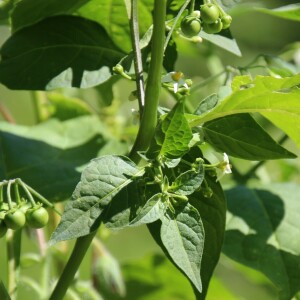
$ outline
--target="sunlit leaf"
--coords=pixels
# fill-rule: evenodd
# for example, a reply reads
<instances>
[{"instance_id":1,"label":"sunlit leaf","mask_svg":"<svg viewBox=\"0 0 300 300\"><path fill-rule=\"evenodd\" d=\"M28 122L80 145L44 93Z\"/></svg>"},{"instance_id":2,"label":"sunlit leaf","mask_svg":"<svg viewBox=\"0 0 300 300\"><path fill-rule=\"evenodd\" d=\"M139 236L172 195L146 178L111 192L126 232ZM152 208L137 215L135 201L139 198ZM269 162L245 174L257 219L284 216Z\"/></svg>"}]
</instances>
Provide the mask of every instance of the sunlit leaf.
<instances>
[{"instance_id":1,"label":"sunlit leaf","mask_svg":"<svg viewBox=\"0 0 300 300\"><path fill-rule=\"evenodd\" d=\"M57 0L46 1L42 0L23 0L17 2L11 14L11 18L12 30L15 31L38 22L48 17L56 15L62 15L71 14L75 11L81 6L88 2L90 0L63 0L65 1Z\"/></svg>"},{"instance_id":2,"label":"sunlit leaf","mask_svg":"<svg viewBox=\"0 0 300 300\"><path fill-rule=\"evenodd\" d=\"M297 156L282 147L270 137L268 133L248 114L236 114L213 120L204 124L203 129L204 135L204 139L214 147L218 151L227 153L228 155L250 160L264 160L284 158L294 158Z\"/></svg>"},{"instance_id":3,"label":"sunlit leaf","mask_svg":"<svg viewBox=\"0 0 300 300\"><path fill-rule=\"evenodd\" d=\"M209 34L205 32L202 30L199 35L205 40L206 40L219 47L224 49L225 50L238 56L242 56L242 54L239 48L235 39L231 37L231 34L222 35L220 34Z\"/></svg>"},{"instance_id":4,"label":"sunlit leaf","mask_svg":"<svg viewBox=\"0 0 300 300\"><path fill-rule=\"evenodd\" d=\"M203 252L205 235L203 226L199 212L194 207L187 203L182 210L177 212L174 217L170 214L165 216L161 219L162 223L161 228L161 241L174 262L185 274L191 281L195 287L200 292L202 292L202 283L200 275L201 261Z\"/></svg>"},{"instance_id":5,"label":"sunlit leaf","mask_svg":"<svg viewBox=\"0 0 300 300\"><path fill-rule=\"evenodd\" d=\"M134 176L141 176L144 171L137 168L132 161L125 157L109 155L92 160L82 173L81 178L72 196L72 200L67 204L60 223L52 235L50 244L54 244L60 241L65 240L72 239L87 235L96 230L100 225L103 220L99 217L103 211L109 204L114 197L122 190L126 190L132 181Z\"/></svg>"},{"instance_id":6,"label":"sunlit leaf","mask_svg":"<svg viewBox=\"0 0 300 300\"><path fill-rule=\"evenodd\" d=\"M130 30L127 9L124 0L116 0L112 1L108 0L90 0L88 3L78 10L78 14L81 16L95 21L102 25L112 40L118 47L128 53L132 48L130 34ZM153 5L153 0L138 0L138 9L140 32L141 37L145 33L152 24L152 17L151 13Z\"/></svg>"},{"instance_id":7,"label":"sunlit leaf","mask_svg":"<svg viewBox=\"0 0 300 300\"><path fill-rule=\"evenodd\" d=\"M254 112L258 112L267 118L278 127L289 135L292 140L300 147L300 137L299 133L300 129L300 109L299 94L297 86L300 84L300 74L291 77L277 78L266 76L258 76L246 86L240 85L239 90L238 88L239 76L234 79L236 90L234 91L212 110L200 116L187 115L191 127L196 126L209 121L229 115L243 113Z\"/></svg>"}]
</instances>

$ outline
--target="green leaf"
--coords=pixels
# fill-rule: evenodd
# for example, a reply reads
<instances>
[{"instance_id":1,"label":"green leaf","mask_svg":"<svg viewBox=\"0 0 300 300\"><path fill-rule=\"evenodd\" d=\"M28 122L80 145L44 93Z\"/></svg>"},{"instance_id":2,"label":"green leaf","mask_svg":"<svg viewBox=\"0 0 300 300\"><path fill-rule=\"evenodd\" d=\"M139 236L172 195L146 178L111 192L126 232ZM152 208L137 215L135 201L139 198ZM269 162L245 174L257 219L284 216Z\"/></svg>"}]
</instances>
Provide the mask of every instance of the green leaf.
<instances>
[{"instance_id":1,"label":"green leaf","mask_svg":"<svg viewBox=\"0 0 300 300\"><path fill-rule=\"evenodd\" d=\"M62 121L86 115L90 115L92 112L90 108L87 104L87 103L83 101L80 99L66 96L60 93L48 93L47 95L47 99L49 102L50 109L52 118L56 118Z\"/></svg>"},{"instance_id":2,"label":"green leaf","mask_svg":"<svg viewBox=\"0 0 300 300\"><path fill-rule=\"evenodd\" d=\"M80 181L73 193L71 201L66 205L61 221L51 237L50 244L52 245L60 241L65 240L72 239L87 235L96 230L100 225L102 221L102 212L109 204L114 197L122 190L127 191L127 187L132 183L134 177L143 175L143 170L138 169L132 161L125 157L119 156L108 155L92 160L82 173Z\"/></svg>"},{"instance_id":3,"label":"green leaf","mask_svg":"<svg viewBox=\"0 0 300 300\"><path fill-rule=\"evenodd\" d=\"M298 3L294 3L296 4L291 4L274 9L261 8L261 6L255 9L261 12L264 13L277 17L295 21L300 21L300 4Z\"/></svg>"},{"instance_id":4,"label":"green leaf","mask_svg":"<svg viewBox=\"0 0 300 300\"><path fill-rule=\"evenodd\" d=\"M130 226L137 226L143 224L151 223L154 222L159 219L165 214L167 207L167 202L163 200L161 192L152 196L146 203L138 212L136 217L130 222Z\"/></svg>"},{"instance_id":5,"label":"green leaf","mask_svg":"<svg viewBox=\"0 0 300 300\"><path fill-rule=\"evenodd\" d=\"M206 175L206 178L208 185L213 191L213 195L209 198L205 197L201 191L193 194L189 198L190 203L198 210L201 215L205 233L204 247L201 266L201 271L200 273L202 282L203 290L199 296L196 292L198 300L205 300L206 295L213 272L218 262L220 255L224 237L225 230L226 210L226 200L221 185L212 178Z\"/></svg>"},{"instance_id":6,"label":"green leaf","mask_svg":"<svg viewBox=\"0 0 300 300\"><path fill-rule=\"evenodd\" d=\"M11 299L8 292L5 287L1 279L0 282L0 299L7 300L11 300Z\"/></svg>"},{"instance_id":7,"label":"green leaf","mask_svg":"<svg viewBox=\"0 0 300 300\"><path fill-rule=\"evenodd\" d=\"M204 179L204 168L202 162L198 162L198 166L179 175L172 184L171 189L170 189L173 193L173 190L176 194L185 195L190 195L194 193L201 185Z\"/></svg>"},{"instance_id":8,"label":"green leaf","mask_svg":"<svg viewBox=\"0 0 300 300\"><path fill-rule=\"evenodd\" d=\"M204 124L203 128L204 136L204 140L213 146L217 151L224 152L231 156L249 160L265 160L285 158L294 158L297 156L282 147L275 141L268 134L249 114L236 114L213 120Z\"/></svg>"},{"instance_id":9,"label":"green leaf","mask_svg":"<svg viewBox=\"0 0 300 300\"><path fill-rule=\"evenodd\" d=\"M291 183L280 183L276 184L270 184L258 189L250 189L241 186L227 191L226 194L228 201L228 213L226 231L226 236L224 244L223 251L226 255L235 260L259 271L266 275L274 284L277 288L279 293L279 299L284 300L290 300L300 289L300 247L299 230L300 226L299 203L299 199L300 189L298 185Z\"/></svg>"},{"instance_id":10,"label":"green leaf","mask_svg":"<svg viewBox=\"0 0 300 300\"><path fill-rule=\"evenodd\" d=\"M56 16L44 20L31 26L22 29L13 34L4 44L0 52L2 59L0 63L0 82L12 89L42 90L63 87L78 87L85 88L95 86L109 79L111 75L111 68L118 63L124 54L115 46L101 26L94 22L79 17L69 16Z\"/></svg>"},{"instance_id":11,"label":"green leaf","mask_svg":"<svg viewBox=\"0 0 300 300\"><path fill-rule=\"evenodd\" d=\"M213 189L213 194L211 198L204 197L201 191L193 194L189 197L189 201L201 214L205 234L204 249L202 258L200 274L202 282L202 294L196 291L197 299L201 300L205 299L211 277L220 255L224 236L225 228L226 205L226 201L220 184L214 180L216 179L207 176L207 183ZM161 222L159 221L147 225L153 237L158 244L171 261L177 266L163 244L160 235ZM197 153L198 151L192 151ZM198 157L198 154L195 156Z\"/></svg>"},{"instance_id":12,"label":"green leaf","mask_svg":"<svg viewBox=\"0 0 300 300\"><path fill-rule=\"evenodd\" d=\"M162 223L161 228L161 240L168 253L174 262L185 274L190 280L198 291L202 293L202 284L200 274L201 262L204 245L204 229L199 212L191 205L188 202L181 211L176 210L176 215L168 214L161 219Z\"/></svg>"},{"instance_id":13,"label":"green leaf","mask_svg":"<svg viewBox=\"0 0 300 300\"><path fill-rule=\"evenodd\" d=\"M238 56L242 56L242 54L237 44L235 39L233 38L232 37L228 30L226 30L226 36L223 32L221 36L221 34L209 34L201 30L200 34L198 35L201 37L205 40L229 52Z\"/></svg>"},{"instance_id":14,"label":"green leaf","mask_svg":"<svg viewBox=\"0 0 300 300\"><path fill-rule=\"evenodd\" d=\"M174 40L172 39L171 39L166 48L164 56L163 65L165 69L167 72L171 72L175 70L175 64L177 60L178 55L177 50L176 44Z\"/></svg>"},{"instance_id":15,"label":"green leaf","mask_svg":"<svg viewBox=\"0 0 300 300\"><path fill-rule=\"evenodd\" d=\"M63 0L65 1L57 0L46 1L42 0L23 0L18 2L17 2L11 14L11 23L13 32L18 30L26 26L28 26L38 22L48 17L55 16L53 15L71 14L75 11L90 0Z\"/></svg>"},{"instance_id":16,"label":"green leaf","mask_svg":"<svg viewBox=\"0 0 300 300\"><path fill-rule=\"evenodd\" d=\"M241 113L258 112L268 119L278 127L289 135L292 140L300 147L300 137L299 133L300 127L300 110L299 93L296 86L300 84L300 74L291 77L277 78L266 76L258 76L246 86L242 86L234 91L212 110L201 116L196 116L188 115L187 117L191 126L198 126L206 122L229 115ZM240 80L240 77L235 77L233 84L237 87Z\"/></svg>"},{"instance_id":17,"label":"green leaf","mask_svg":"<svg viewBox=\"0 0 300 300\"><path fill-rule=\"evenodd\" d=\"M206 98L202 100L196 109L194 113L196 115L201 115L207 112L208 112L214 108L218 103L219 99L217 94L212 94L206 97Z\"/></svg>"},{"instance_id":18,"label":"green leaf","mask_svg":"<svg viewBox=\"0 0 300 300\"><path fill-rule=\"evenodd\" d=\"M154 254L138 259L129 261L122 264L122 272L125 279L126 287L126 294L123 300L131 300L135 299L146 300L156 300L160 299L165 300L189 300L194 299L193 291L189 283L167 259L162 254ZM120 298L110 294L106 299L115 300L119 300Z\"/></svg>"},{"instance_id":19,"label":"green leaf","mask_svg":"<svg viewBox=\"0 0 300 300\"><path fill-rule=\"evenodd\" d=\"M110 37L115 44L121 49L126 52L128 52L132 49L128 16L127 11L124 0L100 0L102 1L94 0L90 0L89 2L78 10L78 14L83 17L90 19L97 22L103 26ZM139 25L140 29L140 35L142 36L148 29L152 23L152 14L153 0L139 0L138 3Z\"/></svg>"},{"instance_id":20,"label":"green leaf","mask_svg":"<svg viewBox=\"0 0 300 300\"><path fill-rule=\"evenodd\" d=\"M18 177L38 191L49 200L54 201L61 201L69 198L76 185L80 179L80 173L79 168L87 163L98 154L110 139L107 134L107 129L102 125L97 117L93 116L86 116L63 122L52 119L34 126L25 126L9 124L4 122L0 123L0 180L18 178ZM115 144L115 150L119 149Z\"/></svg>"},{"instance_id":21,"label":"green leaf","mask_svg":"<svg viewBox=\"0 0 300 300\"><path fill-rule=\"evenodd\" d=\"M158 126L155 133L154 142L150 147L150 150L147 151L151 155L155 154L164 156L171 159L179 157L184 155L189 149L189 143L193 137L192 132L185 117L184 112L184 106L183 102L178 102Z\"/></svg>"},{"instance_id":22,"label":"green leaf","mask_svg":"<svg viewBox=\"0 0 300 300\"><path fill-rule=\"evenodd\" d=\"M115 76L113 75L106 81L101 84L96 86L95 89L99 95L100 97L99 101L101 101L101 104L107 106L111 105L114 98L113 87L115 83L119 80L120 76Z\"/></svg>"}]
</instances>

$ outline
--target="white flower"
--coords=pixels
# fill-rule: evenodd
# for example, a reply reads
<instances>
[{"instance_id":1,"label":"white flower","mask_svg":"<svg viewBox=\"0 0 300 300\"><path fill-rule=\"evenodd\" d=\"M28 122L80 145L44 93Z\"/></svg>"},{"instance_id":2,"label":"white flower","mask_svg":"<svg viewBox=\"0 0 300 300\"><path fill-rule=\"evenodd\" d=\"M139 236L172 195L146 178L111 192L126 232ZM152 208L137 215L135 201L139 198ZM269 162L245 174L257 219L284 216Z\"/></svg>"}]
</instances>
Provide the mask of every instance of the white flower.
<instances>
[{"instance_id":1,"label":"white flower","mask_svg":"<svg viewBox=\"0 0 300 300\"><path fill-rule=\"evenodd\" d=\"M222 171L220 175L218 177L216 181L219 181L225 174L229 174L232 173L231 167L228 156L226 153L223 153L223 161L220 162L217 167Z\"/></svg>"},{"instance_id":2,"label":"white flower","mask_svg":"<svg viewBox=\"0 0 300 300\"><path fill-rule=\"evenodd\" d=\"M189 88L187 84L184 79L184 74L181 72L177 72L173 71L173 72L168 73L164 76L162 77L161 82L164 83L170 83L173 85L173 89L174 93L177 93L179 87L182 86L183 86L188 89Z\"/></svg>"}]
</instances>

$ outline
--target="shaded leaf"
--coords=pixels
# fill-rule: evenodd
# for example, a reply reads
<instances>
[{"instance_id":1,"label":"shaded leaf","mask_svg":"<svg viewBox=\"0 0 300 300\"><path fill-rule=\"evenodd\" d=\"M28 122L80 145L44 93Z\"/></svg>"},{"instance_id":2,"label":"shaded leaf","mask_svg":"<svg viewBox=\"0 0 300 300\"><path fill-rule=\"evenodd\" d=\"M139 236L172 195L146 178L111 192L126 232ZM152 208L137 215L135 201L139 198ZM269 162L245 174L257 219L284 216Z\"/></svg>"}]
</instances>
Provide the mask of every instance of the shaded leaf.
<instances>
[{"instance_id":1,"label":"shaded leaf","mask_svg":"<svg viewBox=\"0 0 300 300\"><path fill-rule=\"evenodd\" d=\"M241 86L237 89L212 110L201 116L196 116L188 115L187 117L191 126L197 126L214 119L233 114L253 112L258 112L270 120L274 124L289 135L292 140L300 147L300 137L299 133L300 127L300 110L299 93L297 87L300 83L300 74L291 77L277 78L266 76L257 76L247 87ZM239 77L235 77L234 82L240 80Z\"/></svg>"},{"instance_id":2,"label":"shaded leaf","mask_svg":"<svg viewBox=\"0 0 300 300\"><path fill-rule=\"evenodd\" d=\"M0 298L4 300L11 300L11 299L8 292L5 287L1 279L0 284Z\"/></svg>"},{"instance_id":3,"label":"shaded leaf","mask_svg":"<svg viewBox=\"0 0 300 300\"><path fill-rule=\"evenodd\" d=\"M147 255L146 257L128 262L122 263L122 270L126 285L127 291L124 300L142 299L147 300L167 299L171 300L190 300L194 298L193 291L189 283L163 255L159 254L155 254L153 255ZM119 298L110 294L106 299L115 300L119 299Z\"/></svg>"},{"instance_id":4,"label":"shaded leaf","mask_svg":"<svg viewBox=\"0 0 300 300\"><path fill-rule=\"evenodd\" d=\"M113 89L114 84L119 80L119 76L115 76L113 75L106 81L95 87L95 89L100 96L101 98L101 104L105 103L103 104L106 106L107 106L111 105L114 98Z\"/></svg>"},{"instance_id":5,"label":"shaded leaf","mask_svg":"<svg viewBox=\"0 0 300 300\"><path fill-rule=\"evenodd\" d=\"M123 54L113 43L100 25L94 22L79 17L69 16L56 16L44 20L31 26L22 29L13 34L4 44L0 53L2 59L0 63L0 82L12 89L42 90L63 87L78 87L85 88L95 86L109 79L111 75L111 69L122 58Z\"/></svg>"},{"instance_id":6,"label":"shaded leaf","mask_svg":"<svg viewBox=\"0 0 300 300\"><path fill-rule=\"evenodd\" d=\"M0 123L0 180L16 178L20 178L38 191L49 200L54 201L60 201L69 198L80 178L80 173L79 168L94 158L110 139L106 134L106 130L95 116L86 116L63 122L51 119L35 126L26 126L14 125L6 123ZM117 151L117 144L115 148Z\"/></svg>"},{"instance_id":7,"label":"shaded leaf","mask_svg":"<svg viewBox=\"0 0 300 300\"><path fill-rule=\"evenodd\" d=\"M251 189L244 187L237 187L227 191L226 194L228 201L228 213L226 230L226 234L223 251L226 255L235 260L259 271L266 275L274 284L278 288L280 300L286 300L291 299L300 289L300 234L299 230L300 226L300 219L298 206L300 189L298 185L290 183L279 183L277 184L271 184L258 189Z\"/></svg>"},{"instance_id":8,"label":"shaded leaf","mask_svg":"<svg viewBox=\"0 0 300 300\"><path fill-rule=\"evenodd\" d=\"M167 72L171 72L175 70L175 64L178 56L176 44L173 39L171 39L166 48L164 57L163 62L163 66Z\"/></svg>"},{"instance_id":9,"label":"shaded leaf","mask_svg":"<svg viewBox=\"0 0 300 300\"><path fill-rule=\"evenodd\" d=\"M295 21L300 21L300 3L294 3L296 4L292 4L286 5L278 8L272 9L270 9L259 7L255 9L261 12L268 14L273 16L282 18Z\"/></svg>"},{"instance_id":10,"label":"shaded leaf","mask_svg":"<svg viewBox=\"0 0 300 300\"><path fill-rule=\"evenodd\" d=\"M61 221L51 237L50 246L62 240L72 239L87 235L96 230L100 225L102 221L101 215L103 211L115 196L122 190L126 190L132 181L134 176L142 176L143 170L138 169L132 161L125 157L119 156L108 155L92 160L82 173L80 181L75 189L71 199L66 206Z\"/></svg>"},{"instance_id":11,"label":"shaded leaf","mask_svg":"<svg viewBox=\"0 0 300 300\"><path fill-rule=\"evenodd\" d=\"M66 96L60 93L48 93L47 95L47 99L50 103L50 107L51 115L52 118L56 118L62 121L86 115L90 115L92 112L89 106L85 102L80 99Z\"/></svg>"},{"instance_id":12,"label":"shaded leaf","mask_svg":"<svg viewBox=\"0 0 300 300\"><path fill-rule=\"evenodd\" d=\"M71 14L75 11L81 6L88 2L90 0L63 0L65 1L57 0L46 1L42 0L23 0L18 2L17 2L11 14L11 23L13 32L27 26L31 25L40 21L43 19L56 15L62 15Z\"/></svg>"},{"instance_id":13,"label":"shaded leaf","mask_svg":"<svg viewBox=\"0 0 300 300\"><path fill-rule=\"evenodd\" d=\"M297 156L288 151L271 138L267 132L248 114L237 114L213 120L204 124L203 129L204 135L204 139L209 143L217 150L221 152L224 152L229 155L244 159L253 160L266 160L284 158L294 158Z\"/></svg>"},{"instance_id":14,"label":"shaded leaf","mask_svg":"<svg viewBox=\"0 0 300 300\"><path fill-rule=\"evenodd\" d=\"M204 245L204 230L200 214L194 207L187 203L181 211L177 211L175 216L169 215L162 217L161 234L161 240L165 248L175 264L181 269L190 280L198 291L202 293L202 284L200 274L201 262Z\"/></svg>"}]
</instances>

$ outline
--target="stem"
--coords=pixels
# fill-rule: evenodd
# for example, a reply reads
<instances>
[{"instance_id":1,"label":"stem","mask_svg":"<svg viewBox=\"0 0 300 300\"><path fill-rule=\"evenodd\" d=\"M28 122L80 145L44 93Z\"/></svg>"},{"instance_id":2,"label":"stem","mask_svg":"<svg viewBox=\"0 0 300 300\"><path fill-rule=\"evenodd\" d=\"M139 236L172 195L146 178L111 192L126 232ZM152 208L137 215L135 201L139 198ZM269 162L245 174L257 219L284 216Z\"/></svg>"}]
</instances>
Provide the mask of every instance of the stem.
<instances>
[{"instance_id":1,"label":"stem","mask_svg":"<svg viewBox=\"0 0 300 300\"><path fill-rule=\"evenodd\" d=\"M155 0L154 7L153 30L151 59L147 84L145 92L145 102L144 111L142 115L141 123L138 134L130 154L130 158L136 162L140 162L140 157L137 151L143 151L148 148L155 131L157 120L157 109L159 101L159 97L161 86L161 78L163 57L164 49L165 29L166 7L166 0Z\"/></svg>"},{"instance_id":2,"label":"stem","mask_svg":"<svg viewBox=\"0 0 300 300\"><path fill-rule=\"evenodd\" d=\"M36 118L36 122L39 123L47 118L47 112L43 107L44 102L45 104L45 93L41 91L32 91L31 93L33 105L35 113Z\"/></svg>"},{"instance_id":3,"label":"stem","mask_svg":"<svg viewBox=\"0 0 300 300\"><path fill-rule=\"evenodd\" d=\"M22 185L23 189L25 187L28 191L40 200L40 202L41 202L49 207L54 210L57 214L61 216L61 213L57 210L56 210L55 206L44 197L32 188L20 180L18 182Z\"/></svg>"},{"instance_id":4,"label":"stem","mask_svg":"<svg viewBox=\"0 0 300 300\"><path fill-rule=\"evenodd\" d=\"M21 242L21 237L22 229L21 229L15 231L11 230L10 229L7 235L7 252L8 260L7 258L8 266L8 291L12 300L17 299L17 289L19 278L20 268L20 264Z\"/></svg>"},{"instance_id":5,"label":"stem","mask_svg":"<svg viewBox=\"0 0 300 300\"><path fill-rule=\"evenodd\" d=\"M191 2L189 8L189 14L193 13L195 5L195 0L191 0Z\"/></svg>"},{"instance_id":6,"label":"stem","mask_svg":"<svg viewBox=\"0 0 300 300\"><path fill-rule=\"evenodd\" d=\"M66 293L68 288L73 280L76 273L95 235L96 235L97 230L88 235L78 238L75 245L71 255L62 273L52 294L48 300L59 300L63 299L63 298Z\"/></svg>"},{"instance_id":7,"label":"stem","mask_svg":"<svg viewBox=\"0 0 300 300\"><path fill-rule=\"evenodd\" d=\"M7 122L10 123L15 124L16 122L8 110L4 105L5 104L0 103L0 113Z\"/></svg>"},{"instance_id":8,"label":"stem","mask_svg":"<svg viewBox=\"0 0 300 300\"><path fill-rule=\"evenodd\" d=\"M16 181L21 185L21 186L25 192L32 206L32 207L36 206L36 204L31 194L28 189L28 186L19 179L19 180Z\"/></svg>"},{"instance_id":9,"label":"stem","mask_svg":"<svg viewBox=\"0 0 300 300\"><path fill-rule=\"evenodd\" d=\"M130 19L131 35L132 44L134 56L134 62L137 91L137 94L139 106L140 116L142 116L145 100L144 82L143 73L143 69L141 51L139 45L139 37L138 14L138 0L131 0L131 15Z\"/></svg>"}]
</instances>

